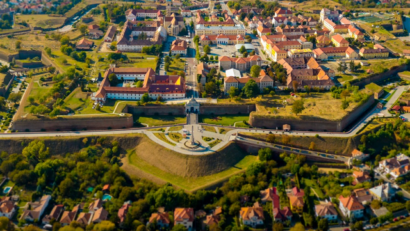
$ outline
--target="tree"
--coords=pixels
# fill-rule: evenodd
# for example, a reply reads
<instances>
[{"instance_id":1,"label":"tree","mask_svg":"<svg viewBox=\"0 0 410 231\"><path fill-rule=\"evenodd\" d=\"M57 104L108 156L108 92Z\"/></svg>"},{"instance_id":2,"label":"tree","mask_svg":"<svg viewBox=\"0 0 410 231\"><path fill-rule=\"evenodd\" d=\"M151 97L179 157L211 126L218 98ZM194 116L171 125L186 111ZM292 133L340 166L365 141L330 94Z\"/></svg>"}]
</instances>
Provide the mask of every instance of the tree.
<instances>
[{"instance_id":1,"label":"tree","mask_svg":"<svg viewBox=\"0 0 410 231\"><path fill-rule=\"evenodd\" d=\"M257 96L258 93L259 95L259 88L255 81L252 79L248 81L243 88L243 91L245 95L249 98L251 98Z\"/></svg>"},{"instance_id":2,"label":"tree","mask_svg":"<svg viewBox=\"0 0 410 231\"><path fill-rule=\"evenodd\" d=\"M239 95L239 89L235 87L231 86L231 89L230 87L228 94L229 92L229 96L232 98L235 97Z\"/></svg>"},{"instance_id":3,"label":"tree","mask_svg":"<svg viewBox=\"0 0 410 231\"><path fill-rule=\"evenodd\" d=\"M209 45L205 45L203 49L203 50L205 54L209 54L211 51L211 47L210 49Z\"/></svg>"},{"instance_id":4,"label":"tree","mask_svg":"<svg viewBox=\"0 0 410 231\"><path fill-rule=\"evenodd\" d=\"M103 221L100 223L95 225L93 229L93 230L100 231L112 231L116 230L115 225L115 224L110 221ZM138 226L137 231L139 231L138 228L139 228Z\"/></svg>"},{"instance_id":5,"label":"tree","mask_svg":"<svg viewBox=\"0 0 410 231\"><path fill-rule=\"evenodd\" d=\"M328 231L329 229L329 227L328 222L326 218L322 219L318 222L318 231Z\"/></svg>"},{"instance_id":6,"label":"tree","mask_svg":"<svg viewBox=\"0 0 410 231\"><path fill-rule=\"evenodd\" d=\"M309 150L315 150L315 143L313 141L310 143Z\"/></svg>"},{"instance_id":7,"label":"tree","mask_svg":"<svg viewBox=\"0 0 410 231\"><path fill-rule=\"evenodd\" d=\"M139 88L143 87L143 82L142 81L138 81L136 84L136 87Z\"/></svg>"},{"instance_id":8,"label":"tree","mask_svg":"<svg viewBox=\"0 0 410 231\"><path fill-rule=\"evenodd\" d=\"M346 100L342 101L341 109L342 108L344 110L348 108L349 106L349 102Z\"/></svg>"},{"instance_id":9,"label":"tree","mask_svg":"<svg viewBox=\"0 0 410 231\"><path fill-rule=\"evenodd\" d=\"M17 49L21 49L21 43L23 43L19 40L18 39L15 43L16 50Z\"/></svg>"},{"instance_id":10,"label":"tree","mask_svg":"<svg viewBox=\"0 0 410 231\"><path fill-rule=\"evenodd\" d=\"M15 103L19 101L20 101L21 97L22 97L22 93L20 92L17 93L13 92L9 94L8 100Z\"/></svg>"},{"instance_id":11,"label":"tree","mask_svg":"<svg viewBox=\"0 0 410 231\"><path fill-rule=\"evenodd\" d=\"M302 223L297 223L294 227L289 230L291 231L305 231L305 228Z\"/></svg>"},{"instance_id":12,"label":"tree","mask_svg":"<svg viewBox=\"0 0 410 231\"><path fill-rule=\"evenodd\" d=\"M70 37L66 35L65 35L61 37L60 41L61 45L65 45L69 44L70 40Z\"/></svg>"},{"instance_id":13,"label":"tree","mask_svg":"<svg viewBox=\"0 0 410 231\"><path fill-rule=\"evenodd\" d=\"M272 159L272 152L270 148L260 148L258 152L258 156L260 161L267 161Z\"/></svg>"},{"instance_id":14,"label":"tree","mask_svg":"<svg viewBox=\"0 0 410 231\"><path fill-rule=\"evenodd\" d=\"M296 114L297 115L302 112L305 108L304 107L304 103L302 99L294 101L293 105L292 106L292 112Z\"/></svg>"},{"instance_id":15,"label":"tree","mask_svg":"<svg viewBox=\"0 0 410 231\"><path fill-rule=\"evenodd\" d=\"M271 134L269 134L266 139L267 142L274 143L275 141L275 135Z\"/></svg>"},{"instance_id":16,"label":"tree","mask_svg":"<svg viewBox=\"0 0 410 231\"><path fill-rule=\"evenodd\" d=\"M68 197L71 193L75 185L73 181L68 177L61 181L61 182L58 188L59 188L60 195L64 197Z\"/></svg>"},{"instance_id":17,"label":"tree","mask_svg":"<svg viewBox=\"0 0 410 231\"><path fill-rule=\"evenodd\" d=\"M27 158L29 160L34 160L38 161L40 160L44 160L48 158L50 153L49 152L49 148L45 146L44 142L39 140L35 140L31 142L30 142L28 146L24 148L22 152L23 156Z\"/></svg>"},{"instance_id":18,"label":"tree","mask_svg":"<svg viewBox=\"0 0 410 231\"><path fill-rule=\"evenodd\" d=\"M277 223L275 222L272 227L272 231L283 231L284 229L284 227L282 223Z\"/></svg>"},{"instance_id":19,"label":"tree","mask_svg":"<svg viewBox=\"0 0 410 231\"><path fill-rule=\"evenodd\" d=\"M84 24L80 26L79 29L80 33L84 36L87 32L88 28L87 25Z\"/></svg>"},{"instance_id":20,"label":"tree","mask_svg":"<svg viewBox=\"0 0 410 231\"><path fill-rule=\"evenodd\" d=\"M28 99L29 103L32 104L33 104L35 100L33 96L30 96Z\"/></svg>"},{"instance_id":21,"label":"tree","mask_svg":"<svg viewBox=\"0 0 410 231\"><path fill-rule=\"evenodd\" d=\"M109 73L108 79L111 86L115 86L118 85L119 81L118 76L117 78L116 74L112 73L110 75Z\"/></svg>"},{"instance_id":22,"label":"tree","mask_svg":"<svg viewBox=\"0 0 410 231\"><path fill-rule=\"evenodd\" d=\"M345 72L347 68L346 63L342 62L340 62L338 68L336 69L340 72L344 73Z\"/></svg>"},{"instance_id":23,"label":"tree","mask_svg":"<svg viewBox=\"0 0 410 231\"><path fill-rule=\"evenodd\" d=\"M143 96L142 96L140 101L142 102L140 103L145 103L149 102L149 97L148 93L144 93Z\"/></svg>"},{"instance_id":24,"label":"tree","mask_svg":"<svg viewBox=\"0 0 410 231\"><path fill-rule=\"evenodd\" d=\"M240 47L239 51L242 55L245 51L246 53L246 49L245 46L241 46L241 49Z\"/></svg>"},{"instance_id":25,"label":"tree","mask_svg":"<svg viewBox=\"0 0 410 231\"><path fill-rule=\"evenodd\" d=\"M410 210L410 201L406 201L406 208L409 212Z\"/></svg>"},{"instance_id":26,"label":"tree","mask_svg":"<svg viewBox=\"0 0 410 231\"><path fill-rule=\"evenodd\" d=\"M255 78L259 76L260 75L261 67L257 65L253 65L250 70L251 76Z\"/></svg>"},{"instance_id":27,"label":"tree","mask_svg":"<svg viewBox=\"0 0 410 231\"><path fill-rule=\"evenodd\" d=\"M348 89L344 89L346 90L343 90L340 94L341 98L342 96L346 102L346 98L350 96L350 91Z\"/></svg>"},{"instance_id":28,"label":"tree","mask_svg":"<svg viewBox=\"0 0 410 231\"><path fill-rule=\"evenodd\" d=\"M355 72L356 71L356 67L354 61L353 60L349 63L349 67L351 72Z\"/></svg>"},{"instance_id":29,"label":"tree","mask_svg":"<svg viewBox=\"0 0 410 231\"><path fill-rule=\"evenodd\" d=\"M298 86L299 83L296 81L292 81L292 84L294 92L297 92Z\"/></svg>"},{"instance_id":30,"label":"tree","mask_svg":"<svg viewBox=\"0 0 410 231\"><path fill-rule=\"evenodd\" d=\"M175 225L171 230L172 231L187 231L187 229L181 224L177 224L179 225Z\"/></svg>"}]
</instances>

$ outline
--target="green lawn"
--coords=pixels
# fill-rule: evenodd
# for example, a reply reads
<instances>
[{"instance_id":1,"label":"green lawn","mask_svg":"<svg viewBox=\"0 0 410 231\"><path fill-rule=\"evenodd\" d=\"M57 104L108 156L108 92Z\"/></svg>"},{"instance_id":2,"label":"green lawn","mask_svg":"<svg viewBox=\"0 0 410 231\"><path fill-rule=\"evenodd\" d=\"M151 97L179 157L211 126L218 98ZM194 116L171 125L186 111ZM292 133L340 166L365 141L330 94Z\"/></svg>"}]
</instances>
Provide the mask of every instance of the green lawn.
<instances>
[{"instance_id":1,"label":"green lawn","mask_svg":"<svg viewBox=\"0 0 410 231\"><path fill-rule=\"evenodd\" d=\"M202 128L206 131L212 132L216 133L216 131L214 127L210 126L202 126Z\"/></svg>"},{"instance_id":2,"label":"green lawn","mask_svg":"<svg viewBox=\"0 0 410 231\"><path fill-rule=\"evenodd\" d=\"M64 101L65 105L73 111L75 111L85 106L88 96L86 92L82 92L81 89L82 88L76 88Z\"/></svg>"},{"instance_id":3,"label":"green lawn","mask_svg":"<svg viewBox=\"0 0 410 231\"><path fill-rule=\"evenodd\" d=\"M319 187L317 183L315 181L308 179L304 179L304 181L305 185L310 187L312 190L312 191L316 192L315 196L317 195L320 199L324 199L325 197L325 196L322 191Z\"/></svg>"},{"instance_id":4,"label":"green lawn","mask_svg":"<svg viewBox=\"0 0 410 231\"><path fill-rule=\"evenodd\" d=\"M164 133L154 133L155 136L161 140L171 145L176 146L176 145L177 144L173 143L166 138Z\"/></svg>"},{"instance_id":5,"label":"green lawn","mask_svg":"<svg viewBox=\"0 0 410 231\"><path fill-rule=\"evenodd\" d=\"M16 22L19 23L24 21L34 27L41 27L45 29L47 28L51 28L58 27L64 24L66 17L52 17L48 15L44 14L38 14L34 15L28 14L30 15L20 15L16 16Z\"/></svg>"},{"instance_id":6,"label":"green lawn","mask_svg":"<svg viewBox=\"0 0 410 231\"><path fill-rule=\"evenodd\" d=\"M174 58L171 62L171 64L169 68L169 72L174 73L176 74L177 72L184 71L185 69L185 63L186 63L184 59L181 59L177 60Z\"/></svg>"},{"instance_id":7,"label":"green lawn","mask_svg":"<svg viewBox=\"0 0 410 231\"><path fill-rule=\"evenodd\" d=\"M253 163L257 161L257 157L249 155L244 158L234 166L226 170L212 175L201 177L194 178L184 177L168 173L160 169L149 164L139 157L133 152L128 155L128 159L130 164L139 169L150 174L179 187L186 190L191 191L210 185L220 182L224 181L228 178L234 175L243 171Z\"/></svg>"},{"instance_id":8,"label":"green lawn","mask_svg":"<svg viewBox=\"0 0 410 231\"><path fill-rule=\"evenodd\" d=\"M346 74L343 74L336 76L336 78L340 83L344 83L343 82L352 80L354 77L351 75Z\"/></svg>"},{"instance_id":9,"label":"green lawn","mask_svg":"<svg viewBox=\"0 0 410 231\"><path fill-rule=\"evenodd\" d=\"M156 126L170 125L181 124L185 124L186 122L186 117L178 116L135 116L134 118L143 124L147 124L149 127Z\"/></svg>"},{"instance_id":10,"label":"green lawn","mask_svg":"<svg viewBox=\"0 0 410 231\"><path fill-rule=\"evenodd\" d=\"M184 128L183 127L183 126L173 126L169 128L168 131L178 131Z\"/></svg>"},{"instance_id":11,"label":"green lawn","mask_svg":"<svg viewBox=\"0 0 410 231\"><path fill-rule=\"evenodd\" d=\"M249 120L249 116L234 116L236 115L230 116L229 115L223 116L207 116L203 115L199 117L199 121L202 123L212 124L228 126L233 126L235 122L239 122L243 123L243 121L247 121Z\"/></svg>"},{"instance_id":12,"label":"green lawn","mask_svg":"<svg viewBox=\"0 0 410 231\"><path fill-rule=\"evenodd\" d=\"M46 86L40 86L38 82L34 82L36 83L33 83L33 86L29 94L30 97L34 97L36 103L39 99L48 95L52 87L52 85ZM31 106L29 102L28 101L24 109L24 112L28 113Z\"/></svg>"}]
</instances>

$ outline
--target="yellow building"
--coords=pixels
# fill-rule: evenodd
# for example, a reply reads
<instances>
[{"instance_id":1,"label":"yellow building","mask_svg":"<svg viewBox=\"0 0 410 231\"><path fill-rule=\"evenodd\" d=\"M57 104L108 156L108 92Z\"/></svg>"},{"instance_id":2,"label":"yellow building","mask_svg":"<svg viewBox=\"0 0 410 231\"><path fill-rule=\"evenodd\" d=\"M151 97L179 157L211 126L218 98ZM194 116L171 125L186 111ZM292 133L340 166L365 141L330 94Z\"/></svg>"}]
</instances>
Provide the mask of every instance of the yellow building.
<instances>
[{"instance_id":1,"label":"yellow building","mask_svg":"<svg viewBox=\"0 0 410 231\"><path fill-rule=\"evenodd\" d=\"M359 55L362 57L368 59L381 58L385 58L389 57L389 53L388 50L383 48L383 49L378 48L374 49L368 49L362 48L361 50L360 48Z\"/></svg>"},{"instance_id":2,"label":"yellow building","mask_svg":"<svg viewBox=\"0 0 410 231\"><path fill-rule=\"evenodd\" d=\"M221 34L228 35L240 35L245 36L246 30L242 24L238 24L234 26L212 26L196 25L196 35L200 36L203 35L217 35Z\"/></svg>"},{"instance_id":3,"label":"yellow building","mask_svg":"<svg viewBox=\"0 0 410 231\"><path fill-rule=\"evenodd\" d=\"M333 38L331 39L332 43L336 46L334 47L347 47L349 46L349 42L340 35L338 34L335 35L331 37Z\"/></svg>"}]
</instances>

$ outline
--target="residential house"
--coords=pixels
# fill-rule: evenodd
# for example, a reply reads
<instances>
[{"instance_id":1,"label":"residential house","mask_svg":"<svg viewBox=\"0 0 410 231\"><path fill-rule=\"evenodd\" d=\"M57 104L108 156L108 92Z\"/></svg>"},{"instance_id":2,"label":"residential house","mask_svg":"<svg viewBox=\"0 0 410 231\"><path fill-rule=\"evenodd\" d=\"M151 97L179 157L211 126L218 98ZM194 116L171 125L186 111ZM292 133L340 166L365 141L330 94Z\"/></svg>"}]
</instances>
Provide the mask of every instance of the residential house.
<instances>
[{"instance_id":1,"label":"residential house","mask_svg":"<svg viewBox=\"0 0 410 231\"><path fill-rule=\"evenodd\" d=\"M290 10L286 8L279 8L279 9L275 11L275 13L274 17L289 17L293 16L293 12Z\"/></svg>"},{"instance_id":2,"label":"residential house","mask_svg":"<svg viewBox=\"0 0 410 231\"><path fill-rule=\"evenodd\" d=\"M351 196L346 197L340 196L339 199L340 203L339 206L340 211L342 212L345 217L351 218L353 217L357 219L363 217L364 208L362 204L360 203L356 197L351 195Z\"/></svg>"},{"instance_id":3,"label":"residential house","mask_svg":"<svg viewBox=\"0 0 410 231\"><path fill-rule=\"evenodd\" d=\"M71 224L71 222L75 221L76 216L78 212L78 208L74 207L72 211L64 211L62 216L61 217L60 221L59 221L62 226L66 226Z\"/></svg>"},{"instance_id":4,"label":"residential house","mask_svg":"<svg viewBox=\"0 0 410 231\"><path fill-rule=\"evenodd\" d=\"M360 188L361 189L357 189L353 190L353 195L358 201L360 203L363 205L366 204L370 204L373 199L373 197L368 189Z\"/></svg>"},{"instance_id":5,"label":"residential house","mask_svg":"<svg viewBox=\"0 0 410 231\"><path fill-rule=\"evenodd\" d=\"M336 209L332 203L330 202L326 202L328 203L321 203L317 205L315 205L315 213L316 217L318 217L326 219L330 222L334 223L338 221L338 214Z\"/></svg>"},{"instance_id":6,"label":"residential house","mask_svg":"<svg viewBox=\"0 0 410 231\"><path fill-rule=\"evenodd\" d=\"M333 11L326 8L323 8L320 12L320 22L324 22L326 18L327 19L334 20L338 20L340 14L338 10L335 10Z\"/></svg>"},{"instance_id":7,"label":"residential house","mask_svg":"<svg viewBox=\"0 0 410 231\"><path fill-rule=\"evenodd\" d=\"M275 206L272 210L273 215L273 219L277 222L283 222L287 220L291 220L293 215L293 214L290 208L286 206L282 207L284 208L276 207Z\"/></svg>"},{"instance_id":8,"label":"residential house","mask_svg":"<svg viewBox=\"0 0 410 231\"><path fill-rule=\"evenodd\" d=\"M350 25L348 29L349 36L355 39L355 40L364 41L364 33L363 33L358 29L352 25Z\"/></svg>"},{"instance_id":9,"label":"residential house","mask_svg":"<svg viewBox=\"0 0 410 231\"><path fill-rule=\"evenodd\" d=\"M163 207L159 208L157 213L152 213L147 224L148 227L148 224L156 222L157 226L157 227L161 228L165 228L169 227L170 221L169 215L167 211L166 213Z\"/></svg>"},{"instance_id":10,"label":"residential house","mask_svg":"<svg viewBox=\"0 0 410 231\"><path fill-rule=\"evenodd\" d=\"M90 213L81 212L78 216L77 220L76 221L80 224L86 226L90 223L92 215L94 214Z\"/></svg>"},{"instance_id":11,"label":"residential house","mask_svg":"<svg viewBox=\"0 0 410 231\"><path fill-rule=\"evenodd\" d=\"M95 25L88 25L88 30L99 30L100 27L99 26L94 24Z\"/></svg>"},{"instance_id":12,"label":"residential house","mask_svg":"<svg viewBox=\"0 0 410 231\"><path fill-rule=\"evenodd\" d=\"M12 219L14 216L17 210L15 203L15 202L8 197L9 198L3 199L0 203L0 217L7 217L8 219Z\"/></svg>"},{"instance_id":13,"label":"residential house","mask_svg":"<svg viewBox=\"0 0 410 231\"><path fill-rule=\"evenodd\" d=\"M96 199L98 200L95 200L89 204L88 209L90 213L92 213L96 211L101 208L102 208L103 202L101 199Z\"/></svg>"},{"instance_id":14,"label":"residential house","mask_svg":"<svg viewBox=\"0 0 410 231\"><path fill-rule=\"evenodd\" d=\"M94 42L86 39L87 38L83 38L77 42L76 45L76 49L79 50L91 50L94 45Z\"/></svg>"},{"instance_id":15,"label":"residential house","mask_svg":"<svg viewBox=\"0 0 410 231\"><path fill-rule=\"evenodd\" d=\"M273 17L272 19L272 23L274 27L277 27L282 25L286 25L288 24L288 20L287 17Z\"/></svg>"},{"instance_id":16,"label":"residential house","mask_svg":"<svg viewBox=\"0 0 410 231\"><path fill-rule=\"evenodd\" d=\"M395 179L398 177L405 175L410 169L410 162L409 157L403 154L400 154L395 157L388 159L383 160L379 162L378 171L385 174L389 174Z\"/></svg>"},{"instance_id":17,"label":"residential house","mask_svg":"<svg viewBox=\"0 0 410 231\"><path fill-rule=\"evenodd\" d=\"M183 56L185 56L187 55L188 45L186 41L185 40L177 39L173 41L171 45L171 55L174 55L179 54Z\"/></svg>"},{"instance_id":18,"label":"residential house","mask_svg":"<svg viewBox=\"0 0 410 231\"><path fill-rule=\"evenodd\" d=\"M376 199L381 201L384 202L390 202L393 196L394 198L395 194L395 188L394 190L390 182L388 182L371 188L370 187L370 192Z\"/></svg>"},{"instance_id":19,"label":"residential house","mask_svg":"<svg viewBox=\"0 0 410 231\"><path fill-rule=\"evenodd\" d=\"M367 154L365 154L361 151L357 149L354 149L352 152L352 158L363 161L364 160L370 156Z\"/></svg>"},{"instance_id":20,"label":"residential house","mask_svg":"<svg viewBox=\"0 0 410 231\"><path fill-rule=\"evenodd\" d=\"M181 15L184 17L191 17L192 15L192 14L191 10L181 10Z\"/></svg>"},{"instance_id":21,"label":"residential house","mask_svg":"<svg viewBox=\"0 0 410 231\"><path fill-rule=\"evenodd\" d=\"M120 209L119 209L117 214L119 219L120 224L121 224L125 221L127 213L128 213L129 209L132 206L128 203L124 203Z\"/></svg>"},{"instance_id":22,"label":"residential house","mask_svg":"<svg viewBox=\"0 0 410 231\"><path fill-rule=\"evenodd\" d=\"M204 222L204 226L205 225L209 227L213 225L218 225L220 220L221 220L220 214L222 214L222 209L221 207L217 207L213 212L212 214L206 216L206 218Z\"/></svg>"},{"instance_id":23,"label":"residential house","mask_svg":"<svg viewBox=\"0 0 410 231\"><path fill-rule=\"evenodd\" d=\"M335 46L336 47L347 47L349 46L349 42L343 38L340 34L335 34L337 35L332 36L332 42Z\"/></svg>"},{"instance_id":24,"label":"residential house","mask_svg":"<svg viewBox=\"0 0 410 231\"><path fill-rule=\"evenodd\" d=\"M280 199L279 198L276 187L272 187L264 190L260 191L261 202L263 203L270 202L276 202Z\"/></svg>"},{"instance_id":25,"label":"residential house","mask_svg":"<svg viewBox=\"0 0 410 231\"><path fill-rule=\"evenodd\" d=\"M243 225L246 225L251 227L256 228L256 227L264 224L264 218L263 209L259 204L257 201L252 207L242 207L240 211L240 215L239 218L241 222L242 220Z\"/></svg>"},{"instance_id":26,"label":"residential house","mask_svg":"<svg viewBox=\"0 0 410 231\"><path fill-rule=\"evenodd\" d=\"M316 38L316 47L319 48L328 46L332 43L331 39L330 39L326 36L325 35L321 35Z\"/></svg>"},{"instance_id":27,"label":"residential house","mask_svg":"<svg viewBox=\"0 0 410 231\"><path fill-rule=\"evenodd\" d=\"M353 184L363 183L366 182L370 182L371 180L371 178L368 172L366 171L353 171L353 172L352 176L354 177L354 181Z\"/></svg>"},{"instance_id":28,"label":"residential house","mask_svg":"<svg viewBox=\"0 0 410 231\"><path fill-rule=\"evenodd\" d=\"M25 220L33 222L35 220L39 220L42 216L49 203L51 199L51 196L49 195L44 195L39 201L33 202L28 202L29 208L31 209L26 209L22 214L20 218L20 220Z\"/></svg>"},{"instance_id":29,"label":"residential house","mask_svg":"<svg viewBox=\"0 0 410 231\"><path fill-rule=\"evenodd\" d=\"M92 214L92 223L101 223L103 221L108 220L108 211L107 211L102 207L101 207Z\"/></svg>"},{"instance_id":30,"label":"residential house","mask_svg":"<svg viewBox=\"0 0 410 231\"><path fill-rule=\"evenodd\" d=\"M206 77L209 72L210 72L211 68L205 63L201 62L201 63L197 65L196 70L197 68L197 76L200 76L200 80L199 83L203 85L207 84L206 83Z\"/></svg>"},{"instance_id":31,"label":"residential house","mask_svg":"<svg viewBox=\"0 0 410 231\"><path fill-rule=\"evenodd\" d=\"M64 205L55 205L50 213L50 214L45 215L43 219L42 220L42 224L50 224L50 222L51 220L58 221L61 215L64 211ZM1 205L0 208L1 210Z\"/></svg>"},{"instance_id":32,"label":"residential house","mask_svg":"<svg viewBox=\"0 0 410 231\"><path fill-rule=\"evenodd\" d=\"M107 31L105 35L104 41L107 42L113 42L115 37L116 31L117 30L116 26L110 26L107 30Z\"/></svg>"},{"instance_id":33,"label":"residential house","mask_svg":"<svg viewBox=\"0 0 410 231\"><path fill-rule=\"evenodd\" d=\"M174 212L174 225L182 225L189 231L193 230L193 222L195 218L193 208L176 208Z\"/></svg>"},{"instance_id":34,"label":"residential house","mask_svg":"<svg viewBox=\"0 0 410 231\"><path fill-rule=\"evenodd\" d=\"M92 29L94 30L89 30L88 35L89 38L94 39L99 39L104 36L104 34L101 30L97 29Z\"/></svg>"},{"instance_id":35,"label":"residential house","mask_svg":"<svg viewBox=\"0 0 410 231\"><path fill-rule=\"evenodd\" d=\"M264 35L267 35L271 33L271 29L264 26L260 26L257 28L257 32L259 36L260 37Z\"/></svg>"}]
</instances>

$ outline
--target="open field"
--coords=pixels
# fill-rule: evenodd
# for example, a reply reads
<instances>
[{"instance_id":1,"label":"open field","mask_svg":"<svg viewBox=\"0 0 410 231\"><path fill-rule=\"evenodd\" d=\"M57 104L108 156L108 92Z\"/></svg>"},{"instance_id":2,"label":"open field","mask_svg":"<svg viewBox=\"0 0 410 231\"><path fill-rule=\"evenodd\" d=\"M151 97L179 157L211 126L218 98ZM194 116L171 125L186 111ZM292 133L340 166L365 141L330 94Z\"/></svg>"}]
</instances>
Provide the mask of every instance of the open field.
<instances>
[{"instance_id":1,"label":"open field","mask_svg":"<svg viewBox=\"0 0 410 231\"><path fill-rule=\"evenodd\" d=\"M304 179L304 183L305 185L310 187L312 190L313 192L314 190L315 195L321 199L324 199L325 197L325 196L320 188L317 183L313 180L308 179Z\"/></svg>"},{"instance_id":2,"label":"open field","mask_svg":"<svg viewBox=\"0 0 410 231\"><path fill-rule=\"evenodd\" d=\"M164 181L188 191L193 191L209 185L215 184L223 181L232 176L241 172L245 171L248 166L253 163L257 161L257 157L249 155L244 158L234 166L228 169L218 173L207 176L194 178L188 177L182 177L174 174L168 173L146 162L141 158L139 158L134 152L127 154L128 163L133 167L143 171L160 179Z\"/></svg>"},{"instance_id":3,"label":"open field","mask_svg":"<svg viewBox=\"0 0 410 231\"><path fill-rule=\"evenodd\" d=\"M173 146L175 146L177 145L171 142L167 139L165 134L163 133L154 133L155 136L159 139Z\"/></svg>"},{"instance_id":4,"label":"open field","mask_svg":"<svg viewBox=\"0 0 410 231\"><path fill-rule=\"evenodd\" d=\"M243 122L244 120L247 121L249 120L249 116L228 116L230 115L222 116L212 116L200 115L199 118L199 122L203 123L212 124L229 126L233 126L235 122Z\"/></svg>"},{"instance_id":5,"label":"open field","mask_svg":"<svg viewBox=\"0 0 410 231\"><path fill-rule=\"evenodd\" d=\"M16 16L16 23L25 22L26 22L33 27L41 27L45 29L50 28L56 28L63 25L66 19L66 17L52 17L48 15L44 14L37 14L35 15L20 15Z\"/></svg>"},{"instance_id":6,"label":"open field","mask_svg":"<svg viewBox=\"0 0 410 231\"><path fill-rule=\"evenodd\" d=\"M305 93L301 93L301 97L302 95L305 109L300 113L296 116L292 111L292 105L295 100L299 100L302 98L300 97L295 98L291 96L281 95L277 95L273 96L271 100L262 101L257 104L257 108L256 112L251 112L255 115L278 117L282 117L299 119L314 119L337 120L341 119L358 106L357 102L353 101L351 97L346 98L349 102L349 107L344 110L341 107L342 103L342 99L334 99L330 93L311 93L308 95Z\"/></svg>"},{"instance_id":7,"label":"open field","mask_svg":"<svg viewBox=\"0 0 410 231\"><path fill-rule=\"evenodd\" d=\"M400 53L404 50L406 50L410 49L410 45L407 45L406 43L399 39L395 39L393 40L388 40L382 43L385 46L389 48L393 51L399 53Z\"/></svg>"},{"instance_id":8,"label":"open field","mask_svg":"<svg viewBox=\"0 0 410 231\"><path fill-rule=\"evenodd\" d=\"M321 10L322 8L326 8L333 9L336 5L339 9L343 9L344 8L341 4L334 1L329 1L331 0L327 1L320 1L317 3L314 2L316 1L307 1L299 3L295 2L286 2L285 0L285 5L282 1L281 4L285 7L291 7L291 6L295 7L296 10L302 11L306 11L310 12L312 10Z\"/></svg>"},{"instance_id":9,"label":"open field","mask_svg":"<svg viewBox=\"0 0 410 231\"><path fill-rule=\"evenodd\" d=\"M86 92L82 92L81 89L82 88L76 88L69 96L68 95L64 101L65 105L65 106L73 111L75 111L81 108L85 105L87 101L88 95Z\"/></svg>"},{"instance_id":10,"label":"open field","mask_svg":"<svg viewBox=\"0 0 410 231\"><path fill-rule=\"evenodd\" d=\"M179 59L173 58L173 60L172 60L169 68L169 72L175 74L176 74L181 71L184 71L185 67L185 63L186 63L185 59Z\"/></svg>"},{"instance_id":11,"label":"open field","mask_svg":"<svg viewBox=\"0 0 410 231\"><path fill-rule=\"evenodd\" d=\"M357 71L352 73L350 72L343 73L337 72L336 77L341 84L345 83L348 81L355 79L363 79L368 77L369 75L366 71L371 70L370 72L375 74L384 72L395 66L398 66L405 63L406 61L407 60L401 58L399 59L394 59L372 60L366 60L366 62L370 65L366 66L361 66ZM355 65L358 65L360 61L355 61ZM329 64L324 65L327 66L331 64Z\"/></svg>"},{"instance_id":12,"label":"open field","mask_svg":"<svg viewBox=\"0 0 410 231\"><path fill-rule=\"evenodd\" d=\"M179 124L185 124L186 122L186 117L180 116L134 116L135 120L138 121L143 124L147 124L149 127L156 126L170 125Z\"/></svg>"}]
</instances>

